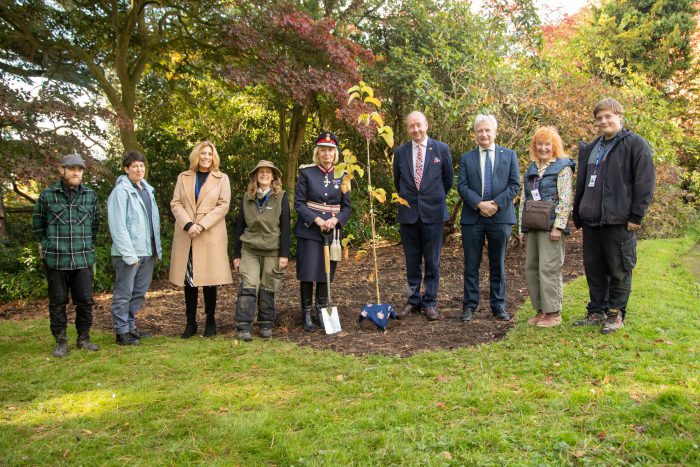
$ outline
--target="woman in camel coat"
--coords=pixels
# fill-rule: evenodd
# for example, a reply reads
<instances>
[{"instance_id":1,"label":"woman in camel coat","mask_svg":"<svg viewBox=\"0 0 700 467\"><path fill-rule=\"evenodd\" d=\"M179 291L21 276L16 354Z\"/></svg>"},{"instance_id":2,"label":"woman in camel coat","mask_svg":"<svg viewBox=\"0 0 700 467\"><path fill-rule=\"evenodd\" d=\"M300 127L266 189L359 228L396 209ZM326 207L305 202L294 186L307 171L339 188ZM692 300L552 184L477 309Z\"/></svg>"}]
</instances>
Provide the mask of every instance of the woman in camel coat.
<instances>
[{"instance_id":1,"label":"woman in camel coat","mask_svg":"<svg viewBox=\"0 0 700 467\"><path fill-rule=\"evenodd\" d=\"M233 283L228 254L225 217L229 209L231 193L229 180L226 174L219 171L220 158L212 142L203 141L195 147L189 157L190 168L178 176L171 203L171 209L176 220L173 239L169 280L174 284L184 286L187 324L181 338L189 338L197 332L196 314L198 287L203 286L206 320L204 336L208 337L216 335L215 311L216 307L216 286Z\"/></svg>"}]
</instances>

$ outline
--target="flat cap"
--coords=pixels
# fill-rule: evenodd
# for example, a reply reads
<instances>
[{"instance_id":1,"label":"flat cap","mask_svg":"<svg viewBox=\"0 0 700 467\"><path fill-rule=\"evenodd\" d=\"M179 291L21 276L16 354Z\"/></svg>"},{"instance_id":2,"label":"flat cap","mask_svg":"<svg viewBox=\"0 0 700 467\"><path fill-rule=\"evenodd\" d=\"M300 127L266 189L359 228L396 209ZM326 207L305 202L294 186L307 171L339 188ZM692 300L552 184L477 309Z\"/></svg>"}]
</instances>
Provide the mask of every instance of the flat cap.
<instances>
[{"instance_id":1,"label":"flat cap","mask_svg":"<svg viewBox=\"0 0 700 467\"><path fill-rule=\"evenodd\" d=\"M76 154L69 154L62 157L60 163L62 167L70 167L79 166L86 170L86 165L84 161L80 155Z\"/></svg>"}]
</instances>

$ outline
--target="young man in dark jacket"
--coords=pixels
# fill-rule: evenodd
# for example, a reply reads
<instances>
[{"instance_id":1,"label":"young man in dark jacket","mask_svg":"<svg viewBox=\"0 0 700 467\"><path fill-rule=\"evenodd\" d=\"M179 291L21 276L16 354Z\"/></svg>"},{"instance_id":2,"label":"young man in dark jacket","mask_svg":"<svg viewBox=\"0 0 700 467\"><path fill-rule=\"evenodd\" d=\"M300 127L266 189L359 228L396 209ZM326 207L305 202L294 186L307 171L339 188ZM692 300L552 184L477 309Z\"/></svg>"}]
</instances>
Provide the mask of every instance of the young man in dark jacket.
<instances>
[{"instance_id":1,"label":"young man in dark jacket","mask_svg":"<svg viewBox=\"0 0 700 467\"><path fill-rule=\"evenodd\" d=\"M578 171L573 211L574 224L578 228L583 227L583 247L584 265L590 296L586 317L573 325L602 325L601 332L606 335L623 327L627 304L631 290L632 271L636 263L637 232L652 200L655 184L655 172L650 147L644 138L622 127L623 115L623 106L613 99L606 98L599 101L594 108L594 116L601 135L590 143L579 145Z\"/></svg>"},{"instance_id":2,"label":"young man in dark jacket","mask_svg":"<svg viewBox=\"0 0 700 467\"><path fill-rule=\"evenodd\" d=\"M46 270L48 285L50 328L57 344L53 356L63 357L68 354L66 337L67 321L66 307L68 303L69 292L76 309L75 324L78 332L77 347L92 351L100 350L98 346L90 342L89 331L92 324L93 291L92 286L95 257L94 244L100 225L100 215L99 206L95 192L81 183L86 164L78 154L69 154L61 159L59 171L61 176L61 181L43 190L35 204L32 221L32 228L41 244Z\"/></svg>"}]
</instances>

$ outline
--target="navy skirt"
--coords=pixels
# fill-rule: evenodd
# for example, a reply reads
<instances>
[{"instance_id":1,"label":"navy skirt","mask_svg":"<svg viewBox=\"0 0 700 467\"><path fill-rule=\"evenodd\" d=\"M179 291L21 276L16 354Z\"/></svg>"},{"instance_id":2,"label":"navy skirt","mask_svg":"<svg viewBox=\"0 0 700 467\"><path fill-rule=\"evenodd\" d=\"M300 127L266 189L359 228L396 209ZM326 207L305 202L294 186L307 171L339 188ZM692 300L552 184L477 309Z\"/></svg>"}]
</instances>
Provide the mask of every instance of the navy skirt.
<instances>
[{"instance_id":1,"label":"navy skirt","mask_svg":"<svg viewBox=\"0 0 700 467\"><path fill-rule=\"evenodd\" d=\"M297 238L297 261L296 265L297 275L297 280L304 282L326 282L326 277L324 264L323 241L303 238ZM331 260L331 283L333 279L337 263Z\"/></svg>"}]
</instances>

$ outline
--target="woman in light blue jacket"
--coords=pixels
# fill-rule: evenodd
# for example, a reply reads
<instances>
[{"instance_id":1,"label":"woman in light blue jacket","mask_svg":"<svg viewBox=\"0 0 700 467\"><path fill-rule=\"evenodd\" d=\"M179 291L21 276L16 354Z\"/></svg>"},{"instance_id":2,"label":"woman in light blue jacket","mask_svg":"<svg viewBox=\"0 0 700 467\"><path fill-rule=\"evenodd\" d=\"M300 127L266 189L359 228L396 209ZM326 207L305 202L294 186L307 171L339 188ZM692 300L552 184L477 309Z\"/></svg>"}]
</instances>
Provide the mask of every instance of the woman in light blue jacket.
<instances>
[{"instance_id":1,"label":"woman in light blue jacket","mask_svg":"<svg viewBox=\"0 0 700 467\"><path fill-rule=\"evenodd\" d=\"M120 345L138 345L145 334L138 331L135 322L135 317L142 305L151 282L154 264L162 255L160 236L159 212L155 201L154 190L145 180L145 158L139 151L130 151L124 158L123 164L126 175L119 176L108 200L108 218L112 244L111 252L115 275L111 312L116 334L116 342Z\"/></svg>"}]
</instances>

